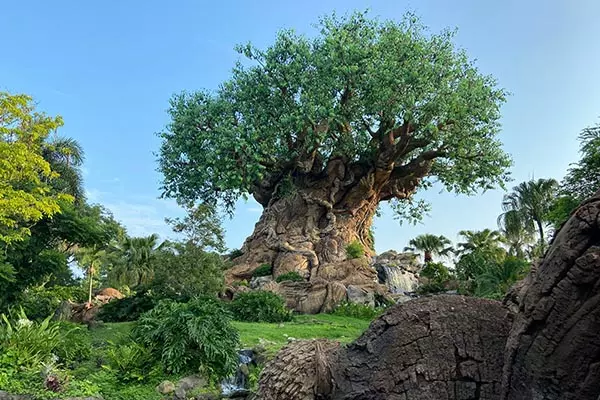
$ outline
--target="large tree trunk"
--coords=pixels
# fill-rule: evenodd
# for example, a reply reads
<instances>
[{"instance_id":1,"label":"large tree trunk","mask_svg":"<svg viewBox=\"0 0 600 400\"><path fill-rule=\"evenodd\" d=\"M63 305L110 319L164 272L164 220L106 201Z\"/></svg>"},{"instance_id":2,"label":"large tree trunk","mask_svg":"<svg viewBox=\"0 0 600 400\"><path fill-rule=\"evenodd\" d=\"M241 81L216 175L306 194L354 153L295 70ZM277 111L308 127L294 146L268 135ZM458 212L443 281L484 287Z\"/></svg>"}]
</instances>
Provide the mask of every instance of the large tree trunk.
<instances>
[{"instance_id":1,"label":"large tree trunk","mask_svg":"<svg viewBox=\"0 0 600 400\"><path fill-rule=\"evenodd\" d=\"M494 301L443 295L414 300L394 306L370 326L369 330L347 348L324 343L305 345L296 342L283 350L263 371L259 385L259 399L270 400L360 399L421 400L600 400L600 254L600 193L581 205L559 232L539 266L509 292L503 305ZM298 382L302 382L302 388L295 392Z\"/></svg>"},{"instance_id":2,"label":"large tree trunk","mask_svg":"<svg viewBox=\"0 0 600 400\"><path fill-rule=\"evenodd\" d=\"M227 278L228 282L249 278L253 270L260 265L266 263L273 266L275 276L293 270L304 273L307 279L320 264L340 263L348 258L346 250L347 245L356 241L362 245L365 255L373 255L373 241L370 231L373 218L381 201L408 198L413 194L421 179L431 167L431 160L421 160L403 168L394 168L394 163L388 160L381 162L386 168L369 168L357 163L350 164L340 157L329 161L328 165L318 174L308 174L287 179L279 177L265 180L264 185L258 188L254 194L255 198L265 209L252 234L245 242L242 249L244 254L235 260L236 267L228 271Z\"/></svg>"}]
</instances>

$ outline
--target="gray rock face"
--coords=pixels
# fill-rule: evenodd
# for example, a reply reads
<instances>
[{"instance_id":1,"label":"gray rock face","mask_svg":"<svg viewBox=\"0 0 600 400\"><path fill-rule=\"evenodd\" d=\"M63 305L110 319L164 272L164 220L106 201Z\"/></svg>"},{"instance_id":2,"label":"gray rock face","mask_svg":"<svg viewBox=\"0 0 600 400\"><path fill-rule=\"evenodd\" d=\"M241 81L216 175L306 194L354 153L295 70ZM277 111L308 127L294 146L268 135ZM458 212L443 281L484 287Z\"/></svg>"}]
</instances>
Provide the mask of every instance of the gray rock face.
<instances>
[{"instance_id":1,"label":"gray rock face","mask_svg":"<svg viewBox=\"0 0 600 400\"><path fill-rule=\"evenodd\" d=\"M265 276L261 277L256 277L252 278L249 284L251 289L256 290L262 290L264 286L271 282L273 282L273 277L271 276Z\"/></svg>"},{"instance_id":2,"label":"gray rock face","mask_svg":"<svg viewBox=\"0 0 600 400\"><path fill-rule=\"evenodd\" d=\"M162 381L156 388L157 392L161 394L169 394L175 391L175 385L173 382L169 381Z\"/></svg>"},{"instance_id":3,"label":"gray rock face","mask_svg":"<svg viewBox=\"0 0 600 400\"><path fill-rule=\"evenodd\" d=\"M346 290L348 302L359 304L375 307L375 302L374 293L363 288L358 286L350 285L349 285Z\"/></svg>"},{"instance_id":4,"label":"gray rock face","mask_svg":"<svg viewBox=\"0 0 600 400\"><path fill-rule=\"evenodd\" d=\"M381 254L374 259L374 266L377 272L379 282L386 285L391 293L396 294L401 294L416 291L419 285L418 274L420 267L415 254L411 253L399 253L391 250Z\"/></svg>"}]
</instances>

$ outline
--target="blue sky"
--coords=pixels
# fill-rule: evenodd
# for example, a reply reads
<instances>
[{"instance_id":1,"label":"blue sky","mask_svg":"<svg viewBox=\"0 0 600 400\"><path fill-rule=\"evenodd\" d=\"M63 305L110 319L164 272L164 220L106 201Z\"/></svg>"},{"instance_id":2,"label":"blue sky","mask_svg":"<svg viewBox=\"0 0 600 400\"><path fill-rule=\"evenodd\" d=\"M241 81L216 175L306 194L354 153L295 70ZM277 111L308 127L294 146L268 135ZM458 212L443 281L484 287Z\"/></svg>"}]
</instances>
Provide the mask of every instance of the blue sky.
<instances>
[{"instance_id":1,"label":"blue sky","mask_svg":"<svg viewBox=\"0 0 600 400\"><path fill-rule=\"evenodd\" d=\"M171 95L182 90L211 89L227 78L237 57L233 45L250 41L261 47L269 45L278 29L292 27L303 33L314 34L313 25L320 15L370 8L373 16L398 20L406 10L414 10L433 31L457 26L456 44L466 49L482 71L495 76L501 85L512 93L504 107L502 139L515 161L513 170L514 184L533 176L562 178L570 162L578 160L576 135L582 128L599 122L600 112L600 2L596 0L518 0L490 1L473 0L301 1L103 1L90 2L23 0L4 3L0 12L0 90L31 94L44 112L63 115L66 123L60 134L78 139L86 150L85 177L89 200L107 205L135 236L157 232L166 238L171 233L163 218L181 214L174 201L158 200L160 178L153 153L160 144L155 134L169 122L165 111ZM387 210L375 221L377 250L402 249L413 236L427 232L446 235L455 241L458 230L495 227L503 192L494 191L475 197L456 196L437 189L420 196L432 202L433 210L419 226L400 225ZM234 218L225 222L228 247L238 248L250 233L261 212L256 202L240 203Z\"/></svg>"}]
</instances>

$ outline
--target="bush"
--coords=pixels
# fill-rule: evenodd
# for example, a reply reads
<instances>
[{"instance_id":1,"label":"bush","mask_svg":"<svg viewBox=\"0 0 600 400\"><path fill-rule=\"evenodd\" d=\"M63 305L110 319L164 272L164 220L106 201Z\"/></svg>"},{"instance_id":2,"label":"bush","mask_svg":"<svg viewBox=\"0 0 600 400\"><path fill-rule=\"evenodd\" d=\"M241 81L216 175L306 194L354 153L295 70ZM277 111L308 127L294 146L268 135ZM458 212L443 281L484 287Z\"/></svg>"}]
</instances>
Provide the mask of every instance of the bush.
<instances>
[{"instance_id":1,"label":"bush","mask_svg":"<svg viewBox=\"0 0 600 400\"><path fill-rule=\"evenodd\" d=\"M231 314L220 302L211 298L198 298L186 303L179 303L167 300L163 300L152 310L142 315L133 330L133 337L140 343L147 347L155 359L160 361L166 371L176 374L188 372L197 372L201 367L209 376L220 379L229 375L235 371L238 365L238 357L239 337L238 333L231 323Z\"/></svg>"},{"instance_id":2,"label":"bush","mask_svg":"<svg viewBox=\"0 0 600 400\"><path fill-rule=\"evenodd\" d=\"M272 275L272 266L269 264L262 264L262 265L255 269L253 272L252 276L255 277L259 277L268 276Z\"/></svg>"},{"instance_id":3,"label":"bush","mask_svg":"<svg viewBox=\"0 0 600 400\"><path fill-rule=\"evenodd\" d=\"M60 341L60 330L57 324L51 324L50 320L50 316L41 322L30 321L22 309L10 319L4 314L0 315L0 369L4 368L27 369L39 367L43 363L52 361L54 352Z\"/></svg>"},{"instance_id":4,"label":"bush","mask_svg":"<svg viewBox=\"0 0 600 400\"><path fill-rule=\"evenodd\" d=\"M133 296L120 299L115 299L104 305L101 308L98 315L98 319L107 322L116 322L135 321L144 313L151 310L157 304L157 300L147 292L140 292Z\"/></svg>"},{"instance_id":5,"label":"bush","mask_svg":"<svg viewBox=\"0 0 600 400\"><path fill-rule=\"evenodd\" d=\"M91 357L92 353L92 339L89 330L83 326L69 322L61 322L57 324L59 331L60 340L55 350L55 353L61 363L66 365L83 362Z\"/></svg>"},{"instance_id":6,"label":"bush","mask_svg":"<svg viewBox=\"0 0 600 400\"><path fill-rule=\"evenodd\" d=\"M230 308L233 313L234 318L239 321L250 322L269 322L274 323L291 321L293 317L291 311L286 308L284 300L279 296L272 292L261 290L238 294L230 304Z\"/></svg>"},{"instance_id":7,"label":"bush","mask_svg":"<svg viewBox=\"0 0 600 400\"><path fill-rule=\"evenodd\" d=\"M304 277L297 272L295 271L291 271L280 275L276 278L276 282L291 281L305 281Z\"/></svg>"},{"instance_id":8,"label":"bush","mask_svg":"<svg viewBox=\"0 0 600 400\"><path fill-rule=\"evenodd\" d=\"M87 295L84 288L76 286L55 286L50 288L46 288L42 286L27 289L21 293L16 303L17 308L21 307L30 320L42 320L49 316L53 315L59 306L64 301L70 301L79 303L87 300Z\"/></svg>"},{"instance_id":9,"label":"bush","mask_svg":"<svg viewBox=\"0 0 600 400\"><path fill-rule=\"evenodd\" d=\"M438 293L446 290L445 285L451 278L451 275L446 266L441 263L428 262L420 273L421 276L428 279L427 283L419 287L418 292L422 294Z\"/></svg>"},{"instance_id":10,"label":"bush","mask_svg":"<svg viewBox=\"0 0 600 400\"><path fill-rule=\"evenodd\" d=\"M377 317L384 312L384 307L377 307L375 308L367 305L348 302L343 302L336 307L333 311L332 314L339 316L349 317L366 320L372 320Z\"/></svg>"},{"instance_id":11,"label":"bush","mask_svg":"<svg viewBox=\"0 0 600 400\"><path fill-rule=\"evenodd\" d=\"M228 254L228 258L231 260L232 260L241 256L244 254L240 249L234 249Z\"/></svg>"},{"instance_id":12,"label":"bush","mask_svg":"<svg viewBox=\"0 0 600 400\"><path fill-rule=\"evenodd\" d=\"M154 278L150 287L153 294L157 299L167 299L188 300L193 297L201 295L210 297L215 296L222 290L224 283L223 271L225 266L222 257L218 254L205 251L191 242L184 243L172 243L168 250L159 251L153 262Z\"/></svg>"},{"instance_id":13,"label":"bush","mask_svg":"<svg viewBox=\"0 0 600 400\"><path fill-rule=\"evenodd\" d=\"M349 259L354 259L359 258L364 256L365 252L363 247L361 243L360 242L355 240L346 246L346 252Z\"/></svg>"},{"instance_id":14,"label":"bush","mask_svg":"<svg viewBox=\"0 0 600 400\"><path fill-rule=\"evenodd\" d=\"M126 344L116 345L110 342L110 347L106 350L106 355L108 362L107 368L113 372L119 381L124 383L145 381L149 377L153 375L152 368L155 364L150 351L145 347L134 342Z\"/></svg>"}]
</instances>

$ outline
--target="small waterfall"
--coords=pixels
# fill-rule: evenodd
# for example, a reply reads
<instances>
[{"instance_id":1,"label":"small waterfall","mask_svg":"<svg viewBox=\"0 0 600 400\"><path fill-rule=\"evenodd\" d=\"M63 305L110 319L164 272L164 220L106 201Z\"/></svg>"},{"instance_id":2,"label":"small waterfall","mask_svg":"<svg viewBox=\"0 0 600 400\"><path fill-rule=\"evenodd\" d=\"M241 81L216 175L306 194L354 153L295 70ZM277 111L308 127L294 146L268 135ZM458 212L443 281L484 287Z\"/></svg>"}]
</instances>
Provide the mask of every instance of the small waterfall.
<instances>
[{"instance_id":1,"label":"small waterfall","mask_svg":"<svg viewBox=\"0 0 600 400\"><path fill-rule=\"evenodd\" d=\"M230 398L243 397L247 396L250 392L248 388L248 378L244 371L247 371L247 366L254 362L254 355L252 350L241 350L239 353L239 365L235 374L224 379L221 384L222 396Z\"/></svg>"},{"instance_id":2,"label":"small waterfall","mask_svg":"<svg viewBox=\"0 0 600 400\"><path fill-rule=\"evenodd\" d=\"M402 294L408 292L414 292L417 288L419 283L415 275L401 268L392 266L383 266L381 267L384 277L380 277L388 287L391 292L395 294Z\"/></svg>"}]
</instances>

